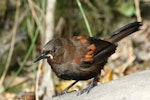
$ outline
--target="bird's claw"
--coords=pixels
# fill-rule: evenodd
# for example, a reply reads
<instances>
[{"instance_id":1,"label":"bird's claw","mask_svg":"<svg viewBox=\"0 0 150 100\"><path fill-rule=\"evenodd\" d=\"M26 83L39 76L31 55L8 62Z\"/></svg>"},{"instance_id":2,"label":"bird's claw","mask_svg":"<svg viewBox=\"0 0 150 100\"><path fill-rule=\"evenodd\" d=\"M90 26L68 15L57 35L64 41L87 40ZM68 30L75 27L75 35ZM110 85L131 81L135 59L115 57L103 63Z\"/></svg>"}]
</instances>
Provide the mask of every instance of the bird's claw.
<instances>
[{"instance_id":1,"label":"bird's claw","mask_svg":"<svg viewBox=\"0 0 150 100\"><path fill-rule=\"evenodd\" d=\"M71 93L77 91L75 90L69 92L64 90L65 91L63 91L59 94L53 95L52 97L60 96L66 94Z\"/></svg>"},{"instance_id":2,"label":"bird's claw","mask_svg":"<svg viewBox=\"0 0 150 100\"><path fill-rule=\"evenodd\" d=\"M88 94L93 87L88 87L78 92L77 95L78 96L86 92Z\"/></svg>"},{"instance_id":3,"label":"bird's claw","mask_svg":"<svg viewBox=\"0 0 150 100\"><path fill-rule=\"evenodd\" d=\"M84 89L77 93L77 97L78 96L86 92L88 94L93 87L97 85L96 83L92 82L88 87Z\"/></svg>"}]
</instances>

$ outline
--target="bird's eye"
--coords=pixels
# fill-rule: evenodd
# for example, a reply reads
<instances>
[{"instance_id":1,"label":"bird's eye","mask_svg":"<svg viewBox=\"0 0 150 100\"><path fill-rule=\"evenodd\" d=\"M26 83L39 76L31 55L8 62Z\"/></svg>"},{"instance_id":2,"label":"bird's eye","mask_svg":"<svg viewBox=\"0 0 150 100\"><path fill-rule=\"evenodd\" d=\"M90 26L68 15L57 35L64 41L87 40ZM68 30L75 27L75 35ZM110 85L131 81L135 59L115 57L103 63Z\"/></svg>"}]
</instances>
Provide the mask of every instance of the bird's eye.
<instances>
[{"instance_id":1,"label":"bird's eye","mask_svg":"<svg viewBox=\"0 0 150 100\"><path fill-rule=\"evenodd\" d=\"M49 51L51 52L49 53L53 54L57 51L54 49L53 49Z\"/></svg>"}]
</instances>

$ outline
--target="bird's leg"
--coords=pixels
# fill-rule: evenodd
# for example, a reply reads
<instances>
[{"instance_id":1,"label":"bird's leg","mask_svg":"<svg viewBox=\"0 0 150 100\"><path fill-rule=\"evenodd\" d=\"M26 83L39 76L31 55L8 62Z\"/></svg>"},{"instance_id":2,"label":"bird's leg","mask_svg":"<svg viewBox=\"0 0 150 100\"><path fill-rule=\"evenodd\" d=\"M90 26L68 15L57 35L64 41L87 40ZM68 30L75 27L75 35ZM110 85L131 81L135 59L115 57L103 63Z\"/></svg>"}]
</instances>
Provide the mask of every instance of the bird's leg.
<instances>
[{"instance_id":1,"label":"bird's leg","mask_svg":"<svg viewBox=\"0 0 150 100\"><path fill-rule=\"evenodd\" d=\"M54 95L51 97L55 97L59 95L67 94L68 93L68 89L69 89L79 81L80 80L77 80L71 84L66 88L59 94Z\"/></svg>"},{"instance_id":2,"label":"bird's leg","mask_svg":"<svg viewBox=\"0 0 150 100\"><path fill-rule=\"evenodd\" d=\"M94 78L87 88L86 88L82 90L78 93L76 94L79 95L80 95L86 92L89 93L92 88L97 85L97 76L95 77Z\"/></svg>"},{"instance_id":3,"label":"bird's leg","mask_svg":"<svg viewBox=\"0 0 150 100\"><path fill-rule=\"evenodd\" d=\"M77 80L71 84L61 92L61 96L63 94L67 94L68 93L68 89L69 89L79 81L80 80Z\"/></svg>"}]
</instances>

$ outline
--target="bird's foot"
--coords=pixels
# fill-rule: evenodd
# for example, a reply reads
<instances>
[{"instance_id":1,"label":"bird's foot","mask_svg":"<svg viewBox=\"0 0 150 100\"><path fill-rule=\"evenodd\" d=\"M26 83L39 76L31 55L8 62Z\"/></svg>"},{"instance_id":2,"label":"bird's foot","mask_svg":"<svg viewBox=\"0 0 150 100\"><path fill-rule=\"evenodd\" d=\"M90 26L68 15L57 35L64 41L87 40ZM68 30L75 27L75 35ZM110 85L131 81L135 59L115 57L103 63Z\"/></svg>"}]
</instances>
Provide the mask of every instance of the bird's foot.
<instances>
[{"instance_id":1,"label":"bird's foot","mask_svg":"<svg viewBox=\"0 0 150 100\"><path fill-rule=\"evenodd\" d=\"M68 92L64 90L64 91L61 92L61 93L53 95L52 97L55 97L63 95L68 93Z\"/></svg>"},{"instance_id":2,"label":"bird's foot","mask_svg":"<svg viewBox=\"0 0 150 100\"><path fill-rule=\"evenodd\" d=\"M77 93L77 97L78 96L86 92L88 94L92 88L96 86L98 84L92 81L88 87L84 89Z\"/></svg>"},{"instance_id":3,"label":"bird's foot","mask_svg":"<svg viewBox=\"0 0 150 100\"><path fill-rule=\"evenodd\" d=\"M65 90L63 91L59 94L56 94L52 96L52 98L55 97L59 96L70 93L77 91L75 90L69 92Z\"/></svg>"}]
</instances>

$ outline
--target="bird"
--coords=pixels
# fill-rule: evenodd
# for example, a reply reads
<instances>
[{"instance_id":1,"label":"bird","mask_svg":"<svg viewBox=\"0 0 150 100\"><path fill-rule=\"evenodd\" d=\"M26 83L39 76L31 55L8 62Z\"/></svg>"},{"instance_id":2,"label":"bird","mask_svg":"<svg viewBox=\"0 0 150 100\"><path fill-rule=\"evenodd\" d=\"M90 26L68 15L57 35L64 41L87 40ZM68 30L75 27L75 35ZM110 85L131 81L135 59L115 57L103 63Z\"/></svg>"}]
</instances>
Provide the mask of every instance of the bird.
<instances>
[{"instance_id":1,"label":"bird","mask_svg":"<svg viewBox=\"0 0 150 100\"><path fill-rule=\"evenodd\" d=\"M78 82L81 81L85 81L89 79L93 79L87 88L86 88L82 90L77 94L79 95L86 92L89 93L89 92L93 87L97 85L97 79L101 73L101 71L106 63L107 63L108 58L115 52L117 46L117 42L118 42L127 36L140 30L141 25L142 27L142 22L133 22L126 25L115 31L108 36L101 39L93 37L79 36L74 36L68 39L60 37L52 39L45 44L41 53L38 57L34 59L34 63L40 61L38 60L47 59L47 61L51 67L51 68L58 77L65 80L75 80L75 81L63 90L60 94L64 94L68 93L68 89L69 89Z\"/></svg>"}]
</instances>

